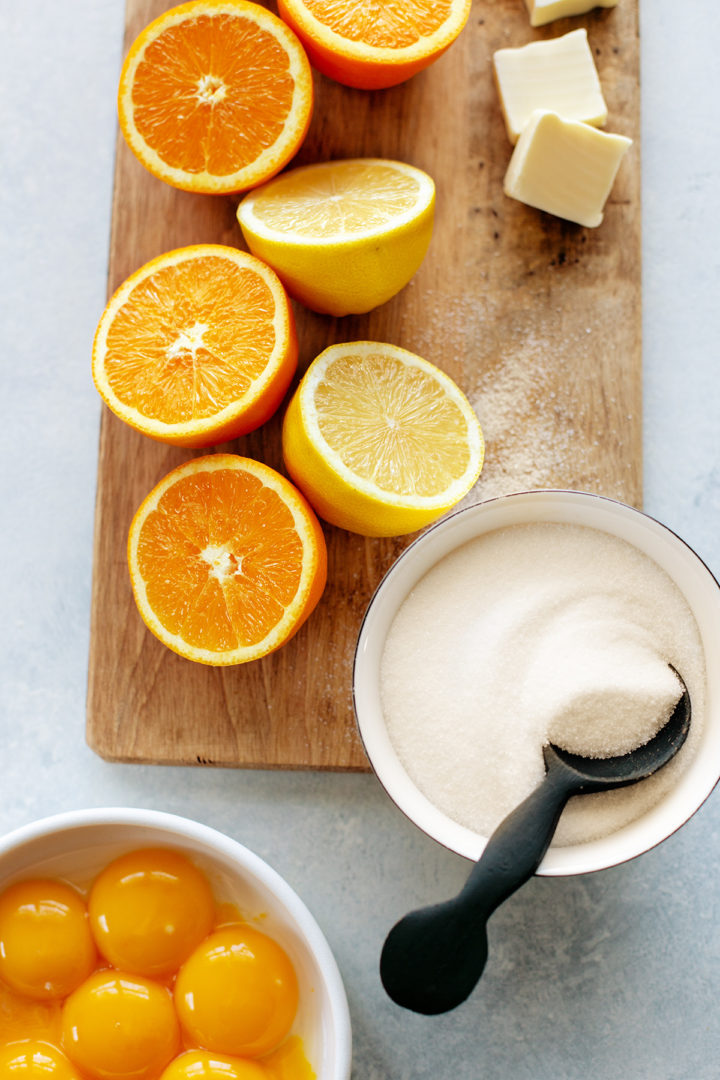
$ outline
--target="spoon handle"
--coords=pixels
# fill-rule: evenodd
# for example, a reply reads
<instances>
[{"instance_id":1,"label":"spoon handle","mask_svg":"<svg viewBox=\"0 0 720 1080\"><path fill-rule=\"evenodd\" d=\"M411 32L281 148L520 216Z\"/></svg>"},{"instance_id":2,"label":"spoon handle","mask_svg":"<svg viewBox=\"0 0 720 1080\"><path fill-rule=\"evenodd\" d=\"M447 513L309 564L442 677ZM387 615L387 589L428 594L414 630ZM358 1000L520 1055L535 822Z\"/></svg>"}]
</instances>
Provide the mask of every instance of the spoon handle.
<instances>
[{"instance_id":1,"label":"spoon handle","mask_svg":"<svg viewBox=\"0 0 720 1080\"><path fill-rule=\"evenodd\" d=\"M381 955L380 972L383 984L390 998L403 1007L428 1015L449 1011L466 999L483 973L488 953L487 922L493 911L534 873L547 849L567 799L578 786L578 777L557 758L548 754L548 771L543 781L502 823L493 833L461 892L453 899L411 912L394 925L386 939Z\"/></svg>"},{"instance_id":2,"label":"spoon handle","mask_svg":"<svg viewBox=\"0 0 720 1080\"><path fill-rule=\"evenodd\" d=\"M555 757L548 757L548 770L542 783L503 820L491 836L479 860L475 865L458 898L460 904L472 918L489 918L493 911L532 876L546 853L566 802L578 786L578 778Z\"/></svg>"}]
</instances>

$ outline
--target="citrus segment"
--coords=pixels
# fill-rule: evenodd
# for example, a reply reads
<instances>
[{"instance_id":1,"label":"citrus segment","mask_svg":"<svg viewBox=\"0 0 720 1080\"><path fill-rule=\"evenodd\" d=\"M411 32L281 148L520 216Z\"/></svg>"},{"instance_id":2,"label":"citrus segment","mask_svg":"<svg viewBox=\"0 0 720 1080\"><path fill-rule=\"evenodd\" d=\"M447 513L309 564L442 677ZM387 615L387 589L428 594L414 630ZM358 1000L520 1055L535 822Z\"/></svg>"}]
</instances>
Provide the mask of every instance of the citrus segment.
<instances>
[{"instance_id":1,"label":"citrus segment","mask_svg":"<svg viewBox=\"0 0 720 1080\"><path fill-rule=\"evenodd\" d=\"M307 57L295 34L275 14L248 0L194 0L167 11L147 26L133 43L122 67L118 96L120 127L133 153L155 176L177 187L197 192L220 193L244 191L279 171L296 152L308 129L313 103L312 78Z\"/></svg>"},{"instance_id":2,"label":"citrus segment","mask_svg":"<svg viewBox=\"0 0 720 1080\"><path fill-rule=\"evenodd\" d=\"M418 530L452 507L471 489L481 471L484 448L481 427L465 396L448 376L420 357L392 345L373 342L356 342L329 347L311 364L290 403L283 423L283 452L288 472L320 516L337 526L369 536L398 535Z\"/></svg>"},{"instance_id":3,"label":"citrus segment","mask_svg":"<svg viewBox=\"0 0 720 1080\"><path fill-rule=\"evenodd\" d=\"M266 421L278 407L290 383L297 364L297 343L293 318L287 295L274 272L250 254L223 245L196 245L159 256L132 274L114 294L101 317L93 346L93 376L99 393L112 411L131 426L153 438L178 445L205 446L243 435Z\"/></svg>"},{"instance_id":4,"label":"citrus segment","mask_svg":"<svg viewBox=\"0 0 720 1080\"><path fill-rule=\"evenodd\" d=\"M252 192L241 201L237 214L248 248L274 269L291 295L313 310L338 316L366 312L390 299L407 284L422 263L432 236L436 187L426 172L404 163L382 159L349 159L294 168Z\"/></svg>"},{"instance_id":5,"label":"citrus segment","mask_svg":"<svg viewBox=\"0 0 720 1080\"><path fill-rule=\"evenodd\" d=\"M264 464L239 456L218 454L191 460L171 472L147 497L134 516L129 535L128 554L131 580L137 606L148 628L167 646L188 659L214 665L236 664L256 659L282 646L299 628L319 601L326 581L326 549L321 527L302 495L285 478Z\"/></svg>"},{"instance_id":6,"label":"citrus segment","mask_svg":"<svg viewBox=\"0 0 720 1080\"><path fill-rule=\"evenodd\" d=\"M278 0L278 12L295 32L305 47L312 63L320 72L344 84L361 89L380 89L402 82L437 60L459 35L469 16L472 0L395 0L391 3L373 2L360 4L355 0Z\"/></svg>"}]
</instances>

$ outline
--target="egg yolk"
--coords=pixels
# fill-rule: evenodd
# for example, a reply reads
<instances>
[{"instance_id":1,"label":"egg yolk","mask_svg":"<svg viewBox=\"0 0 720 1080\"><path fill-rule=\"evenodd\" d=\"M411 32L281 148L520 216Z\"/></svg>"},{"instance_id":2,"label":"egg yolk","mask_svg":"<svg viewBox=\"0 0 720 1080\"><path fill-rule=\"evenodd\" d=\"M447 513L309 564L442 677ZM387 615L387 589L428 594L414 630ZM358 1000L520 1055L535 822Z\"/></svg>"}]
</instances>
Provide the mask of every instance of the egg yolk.
<instances>
[{"instance_id":1,"label":"egg yolk","mask_svg":"<svg viewBox=\"0 0 720 1080\"><path fill-rule=\"evenodd\" d=\"M113 862L99 875L92 888L88 905L92 930L100 952L114 966L124 971L152 977L169 975L176 971L193 950L212 929L215 916L215 905L210 886L203 873L178 852L161 849L148 849L124 855Z\"/></svg>"},{"instance_id":2,"label":"egg yolk","mask_svg":"<svg viewBox=\"0 0 720 1080\"><path fill-rule=\"evenodd\" d=\"M145 1080L157 1076L179 1050L179 1031L170 992L164 987L138 976L107 970L94 974L66 1000L62 1017L62 1044L67 1055L80 1070L97 1080Z\"/></svg>"},{"instance_id":3,"label":"egg yolk","mask_svg":"<svg viewBox=\"0 0 720 1080\"><path fill-rule=\"evenodd\" d=\"M260 1056L275 1048L290 1030L298 1004L298 986L295 971L287 954L274 940L250 926L244 924L221 928L199 945L180 970L175 983L175 1004L181 1024L190 1040L201 1047L223 1054L252 1057Z\"/></svg>"},{"instance_id":4,"label":"egg yolk","mask_svg":"<svg viewBox=\"0 0 720 1080\"><path fill-rule=\"evenodd\" d=\"M162 1074L161 1080L269 1080L268 1073L259 1065L253 1062L202 1050L186 1052L174 1060Z\"/></svg>"},{"instance_id":5,"label":"egg yolk","mask_svg":"<svg viewBox=\"0 0 720 1080\"><path fill-rule=\"evenodd\" d=\"M67 1059L55 1048L49 1044L38 1040L27 1040L0 1047L0 1077L21 1080L80 1080L79 1075Z\"/></svg>"},{"instance_id":6,"label":"egg yolk","mask_svg":"<svg viewBox=\"0 0 720 1080\"><path fill-rule=\"evenodd\" d=\"M36 999L61 998L72 992L88 976L95 966L97 958L84 902L75 890L61 882L36 879L12 885L0 897L0 976L17 992Z\"/></svg>"}]
</instances>

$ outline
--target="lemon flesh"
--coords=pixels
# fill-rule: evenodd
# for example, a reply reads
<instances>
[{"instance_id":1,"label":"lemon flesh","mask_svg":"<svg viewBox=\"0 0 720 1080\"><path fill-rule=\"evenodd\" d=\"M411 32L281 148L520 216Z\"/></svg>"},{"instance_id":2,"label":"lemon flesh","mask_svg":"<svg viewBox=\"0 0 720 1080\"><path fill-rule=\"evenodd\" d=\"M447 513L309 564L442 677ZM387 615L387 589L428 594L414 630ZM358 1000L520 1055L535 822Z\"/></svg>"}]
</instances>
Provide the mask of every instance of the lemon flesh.
<instances>
[{"instance_id":1,"label":"lemon flesh","mask_svg":"<svg viewBox=\"0 0 720 1080\"><path fill-rule=\"evenodd\" d=\"M250 251L274 269L292 296L313 310L338 316L367 312L390 299L408 283L421 264L431 241L436 191L432 179L421 170L407 164L381 159L353 159L299 167L255 189L241 201L236 214Z\"/></svg>"},{"instance_id":2,"label":"lemon flesh","mask_svg":"<svg viewBox=\"0 0 720 1080\"><path fill-rule=\"evenodd\" d=\"M466 495L476 481L482 467L484 447L479 421L461 390L445 373L416 355L394 346L371 341L330 346L310 365L287 409L283 427L283 451L287 471L321 517L339 527L368 536L394 536L416 531L442 515Z\"/></svg>"}]
</instances>

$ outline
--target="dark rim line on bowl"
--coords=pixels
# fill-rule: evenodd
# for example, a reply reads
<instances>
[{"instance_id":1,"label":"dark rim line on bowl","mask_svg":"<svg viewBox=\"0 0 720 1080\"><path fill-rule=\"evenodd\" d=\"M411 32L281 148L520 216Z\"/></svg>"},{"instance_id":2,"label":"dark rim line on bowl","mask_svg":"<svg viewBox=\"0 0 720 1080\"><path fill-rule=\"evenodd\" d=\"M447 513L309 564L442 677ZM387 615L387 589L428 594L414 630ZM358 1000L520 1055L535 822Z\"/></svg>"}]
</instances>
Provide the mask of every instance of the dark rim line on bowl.
<instances>
[{"instance_id":1,"label":"dark rim line on bowl","mask_svg":"<svg viewBox=\"0 0 720 1080\"><path fill-rule=\"evenodd\" d=\"M521 496L536 494L580 495L618 506L651 521L679 541L699 562L720 590L720 583L703 559L679 534L655 517L629 504L610 497L578 489L544 488L514 492L480 501L452 512L428 527L399 554L376 587L367 605L357 636L353 662L352 698L357 730L365 753L375 776L389 799L418 830L443 847L443 843L425 832L394 798L373 766L362 731L356 697L356 675L360 642L370 610L378 594L405 556L431 533L472 508L512 499ZM618 859L598 868L576 871L572 875L598 873L630 861L658 847L682 828L703 806L720 782L719 776L699 804L664 836L651 844L641 852ZM461 858L468 858L448 848Z\"/></svg>"}]
</instances>

